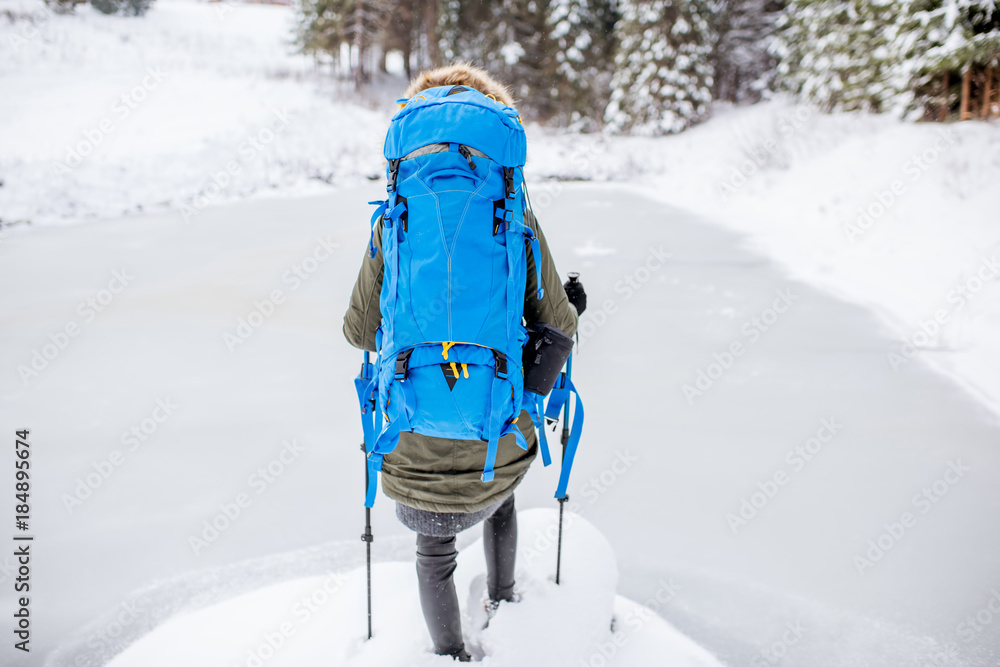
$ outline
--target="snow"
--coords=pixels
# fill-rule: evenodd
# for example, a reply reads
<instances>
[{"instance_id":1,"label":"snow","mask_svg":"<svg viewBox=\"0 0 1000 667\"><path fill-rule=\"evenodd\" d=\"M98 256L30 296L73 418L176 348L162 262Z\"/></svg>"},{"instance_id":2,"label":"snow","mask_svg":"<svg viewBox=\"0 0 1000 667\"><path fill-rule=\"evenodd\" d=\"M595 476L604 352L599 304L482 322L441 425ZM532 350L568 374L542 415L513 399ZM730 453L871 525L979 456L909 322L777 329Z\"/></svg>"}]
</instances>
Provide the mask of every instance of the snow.
<instances>
[{"instance_id":1,"label":"snow","mask_svg":"<svg viewBox=\"0 0 1000 667\"><path fill-rule=\"evenodd\" d=\"M712 121L675 136L652 139L562 133L529 126L528 182L560 271L580 271L589 294L575 374L588 406L587 428L570 487L574 509L612 544L621 580L600 580L620 619L638 612L637 599L658 614L623 649L642 655L700 645L726 664L990 666L1000 652L991 603L997 584L998 453L1000 291L991 272L999 241L994 190L1000 171L1000 126L994 123L912 124L854 113L825 115L781 99L747 108L715 107ZM239 632L217 618L244 609L266 629L272 602L292 599L331 573L357 588L361 483L351 379L359 358L339 336L340 317L367 241L368 201L381 195L381 141L391 104L378 105L337 85L289 47L290 8L159 0L144 20L100 16L82 5L75 16L48 16L37 0L0 0L0 10L36 13L35 23L0 21L0 280L10 288L0 302L0 422L5 433L30 426L37 446L36 654L49 667L104 665L199 618L237 642ZM423 642L412 606L412 541L382 497L374 512L380 580L409 591L405 630ZM553 503L554 471L537 467L517 491L522 517ZM55 179L52 168L107 118L112 128L80 165ZM540 605L561 605L546 578L525 559L526 583ZM242 492L251 502L212 540L205 522L218 519ZM265 485L261 475L290 443L304 450ZM0 558L0 606L12 607L9 556ZM806 459L800 450L819 442L824 418L845 426ZM792 307L761 330L778 293L791 293ZM393 76L377 82L376 99L395 99L403 81ZM504 619L535 628L528 600ZM657 608L653 602L671 581L681 592ZM699 396L684 391L722 368ZM479 552L463 534L463 567ZM896 539L904 511L917 519ZM742 507L774 490L752 514ZM136 446L129 433L153 424ZM315 647L350 636L317 636Z\"/></svg>"},{"instance_id":2,"label":"snow","mask_svg":"<svg viewBox=\"0 0 1000 667\"><path fill-rule=\"evenodd\" d=\"M36 224L91 219L190 205L200 211L206 205L267 193L306 194L345 180L353 183L382 173L380 152L387 112L331 100L351 96L326 77L318 74L310 58L295 54L291 39L294 11L289 7L169 0L155 3L145 18L103 16L85 4L68 16L51 14L39 0L3 0L0 7L35 19L0 23L2 100L0 107L0 219L6 224L29 220Z\"/></svg>"},{"instance_id":3,"label":"snow","mask_svg":"<svg viewBox=\"0 0 1000 667\"><path fill-rule=\"evenodd\" d=\"M672 580L679 592L656 613L727 664L741 665L783 649L795 664L816 667L882 663L924 667L934 654L957 645L956 667L987 666L998 648L991 627L968 640L964 617L986 607L996 583L997 532L988 529L1000 508L996 422L957 388L916 362L899 375L882 363L892 345L869 312L790 279L762 257L739 247L737 237L690 214L615 185L565 184L540 216L560 271L580 271L590 299L573 374L587 404L587 426L570 483L571 510L598 528L614 548L620 574L617 593L645 603ZM289 579L347 572L361 564L362 467L352 382L361 356L341 340L340 320L367 241L368 205L383 187L377 183L315 197L262 199L209 207L190 226L174 211L61 227L11 228L0 246L0 280L17 286L0 303L5 344L0 349L0 429L32 428L40 486L33 509L40 548L33 558L39 587L35 595L38 653L49 667L101 666L169 618ZM376 562L412 560L413 537L394 517L392 503L380 496L373 514ZM516 491L519 510L552 507L557 471L538 465ZM747 349L701 396L689 402L682 392L736 340ZM71 321L82 329L27 383L16 374ZM133 278L91 322L76 311L124 269ZM774 304L777 290L792 291L794 306L754 340L742 331ZM284 297L232 352L224 339L277 291ZM156 415L158 399L178 407L135 448L122 437ZM819 437L823 419L843 425L830 443L787 462L788 453ZM740 507L781 471L786 482L753 515ZM642 224L643 244L622 242L607 213ZM918 518L897 543L884 533L905 510ZM332 253L299 283L294 272L323 245ZM925 514L911 498L936 485L944 492ZM870 539L892 546L859 572L855 558L867 558ZM952 461L971 468L953 487L942 480ZM792 646L780 644L790 622L808 629ZM282 451L294 440L303 451L281 465ZM744 512L750 524L734 530L727 515ZM240 493L249 497L235 519L226 520ZM589 243L616 253L576 256ZM11 603L8 585L1 587L0 605ZM0 557L1 578L14 561ZM214 536L205 522L225 527ZM623 371L634 390L623 391Z\"/></svg>"},{"instance_id":4,"label":"snow","mask_svg":"<svg viewBox=\"0 0 1000 667\"><path fill-rule=\"evenodd\" d=\"M559 586L554 583L555 544L551 538L559 520L557 511L539 509L520 512L517 584L520 602L502 604L484 631L479 629L484 622L485 570L481 539L461 550L456 576L467 644L484 665L575 665L580 664L641 665L664 660L677 667L721 667L711 655L672 628L652 610L615 594L617 572L613 549L597 530L578 515L567 514L564 535L565 556ZM172 667L180 662L193 667L265 664L274 667L304 667L327 664L382 667L455 664L450 658L435 656L425 631L412 563L390 562L373 566L373 639L366 642L366 581L364 569L294 580L259 589L191 613L178 615L144 637L109 663L109 667ZM660 599L668 601L672 593L662 590Z\"/></svg>"},{"instance_id":5,"label":"snow","mask_svg":"<svg viewBox=\"0 0 1000 667\"><path fill-rule=\"evenodd\" d=\"M653 197L700 213L744 235L748 246L778 261L794 277L827 290L838 297L873 309L899 343L883 357L886 367L904 375L918 363L926 363L953 379L991 410L1000 415L1000 304L1000 234L994 188L1000 177L1000 125L995 123L915 124L864 114L822 114L809 107L778 100L745 108L719 111L711 122L678 136L652 140L591 138L572 142L559 134L541 135L531 147L530 174L625 182Z\"/></svg>"}]
</instances>

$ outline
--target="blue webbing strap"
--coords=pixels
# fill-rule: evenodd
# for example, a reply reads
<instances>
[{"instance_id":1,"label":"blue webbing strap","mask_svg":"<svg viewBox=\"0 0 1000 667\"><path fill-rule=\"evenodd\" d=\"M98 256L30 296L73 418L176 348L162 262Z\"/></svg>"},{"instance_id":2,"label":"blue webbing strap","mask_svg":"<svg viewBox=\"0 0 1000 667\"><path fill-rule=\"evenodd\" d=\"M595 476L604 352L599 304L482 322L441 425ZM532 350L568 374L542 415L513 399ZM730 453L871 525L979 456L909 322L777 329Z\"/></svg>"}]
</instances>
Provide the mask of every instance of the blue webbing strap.
<instances>
[{"instance_id":1,"label":"blue webbing strap","mask_svg":"<svg viewBox=\"0 0 1000 667\"><path fill-rule=\"evenodd\" d=\"M368 473L368 482L365 505L371 508L375 495L377 474L381 469L381 455L374 452L377 445L376 428L378 393L378 377L376 371L376 365L366 361L362 366L361 370L355 381L355 386L359 401L367 461Z\"/></svg>"},{"instance_id":2,"label":"blue webbing strap","mask_svg":"<svg viewBox=\"0 0 1000 667\"><path fill-rule=\"evenodd\" d=\"M377 476L382 468L382 455L375 452L370 452L367 457L368 475L368 486L366 490L365 507L372 508L377 490ZM398 438L398 429L395 434Z\"/></svg>"},{"instance_id":3,"label":"blue webbing strap","mask_svg":"<svg viewBox=\"0 0 1000 667\"><path fill-rule=\"evenodd\" d=\"M515 436L515 444L522 450L527 451L528 446L523 434L517 424L517 420L515 419L507 424L499 436L502 438L512 432Z\"/></svg>"},{"instance_id":4,"label":"blue webbing strap","mask_svg":"<svg viewBox=\"0 0 1000 667\"><path fill-rule=\"evenodd\" d=\"M354 380L360 407L366 453L370 452L374 444L375 436L375 420L377 411L372 399L377 403L377 379L375 375L375 365L371 363L364 363L358 377Z\"/></svg>"},{"instance_id":5,"label":"blue webbing strap","mask_svg":"<svg viewBox=\"0 0 1000 667\"><path fill-rule=\"evenodd\" d=\"M555 498L560 499L565 497L570 474L582 431L584 419L584 410L582 401L572 382L570 380L567 384L567 389L576 396L575 407L570 434L564 450L559 482L556 490Z\"/></svg>"},{"instance_id":6,"label":"blue webbing strap","mask_svg":"<svg viewBox=\"0 0 1000 667\"><path fill-rule=\"evenodd\" d=\"M566 378L566 374L562 372L557 386L551 392L545 414L546 419L557 420L562 409L572 393L576 396L575 408L568 440L563 451L563 456L560 477L555 497L560 498L565 497L572 466L582 430L584 419L584 411L582 401L572 381Z\"/></svg>"},{"instance_id":7,"label":"blue webbing strap","mask_svg":"<svg viewBox=\"0 0 1000 667\"><path fill-rule=\"evenodd\" d=\"M544 403L545 397L536 394L536 407L538 418L538 422L536 423L539 439L539 445L542 457L543 465L547 467L551 464L551 458L548 446L545 430L545 425L543 417L544 413Z\"/></svg>"},{"instance_id":8,"label":"blue webbing strap","mask_svg":"<svg viewBox=\"0 0 1000 667\"><path fill-rule=\"evenodd\" d=\"M544 295L544 290L541 279L542 271L540 262L541 254L538 240L529 226L525 225L531 245L535 268L536 284L536 290L537 300L541 300Z\"/></svg>"},{"instance_id":9,"label":"blue webbing strap","mask_svg":"<svg viewBox=\"0 0 1000 667\"><path fill-rule=\"evenodd\" d=\"M391 267L388 294L393 296L391 302L387 304L388 312L383 315L391 322L395 312L397 296L396 292L399 267L397 234L395 232L390 235L388 242L384 231L383 233L383 256L384 262L391 262ZM387 189L386 212L383 218L384 229L392 229L399 219L402 213L406 208L405 202L398 202L396 187L398 171L398 160L391 161L387 172L388 182ZM393 169L393 162L397 164Z\"/></svg>"},{"instance_id":10,"label":"blue webbing strap","mask_svg":"<svg viewBox=\"0 0 1000 667\"><path fill-rule=\"evenodd\" d=\"M568 397L569 391L567 387L566 372L561 372L556 384L550 392L547 406L544 412L544 416L546 420L557 421L564 405Z\"/></svg>"},{"instance_id":11,"label":"blue webbing strap","mask_svg":"<svg viewBox=\"0 0 1000 667\"><path fill-rule=\"evenodd\" d=\"M399 434L404 431L413 431L408 415L408 406L416 405L412 387L402 379L398 377L390 381L387 392L388 402L397 405L393 408L394 418L385 422L381 432L373 438L374 442L366 451L368 456L369 477L365 505L370 508L373 504L377 490L376 475L382 470L383 456L393 451L399 442ZM397 355L385 361L390 364L396 365ZM374 414L372 420L372 432L374 435ZM377 388L377 380L373 380L372 385Z\"/></svg>"},{"instance_id":12,"label":"blue webbing strap","mask_svg":"<svg viewBox=\"0 0 1000 667\"><path fill-rule=\"evenodd\" d=\"M369 243L369 257L374 258L377 253L377 249L374 243L375 227L380 217L386 212L388 204L388 200L374 200L367 203L378 206L371 218L371 229Z\"/></svg>"},{"instance_id":13,"label":"blue webbing strap","mask_svg":"<svg viewBox=\"0 0 1000 667\"><path fill-rule=\"evenodd\" d=\"M504 388L509 382L504 378L494 377L491 391L490 412L488 434L488 446L482 479L484 483L494 480L494 466L498 448L501 426L501 418L503 403L505 396Z\"/></svg>"},{"instance_id":14,"label":"blue webbing strap","mask_svg":"<svg viewBox=\"0 0 1000 667\"><path fill-rule=\"evenodd\" d=\"M409 410L408 406L415 406L416 402L411 383L397 380L390 385L396 390L392 397L399 401L398 409L395 420L398 424L398 428L400 432L409 431L413 431L408 415Z\"/></svg>"},{"instance_id":15,"label":"blue webbing strap","mask_svg":"<svg viewBox=\"0 0 1000 667\"><path fill-rule=\"evenodd\" d=\"M383 455L394 450L398 443L399 435L399 419L385 422L382 430L376 438L372 449L368 454L367 459L369 475L365 503L365 507L372 507L377 493L377 475L382 469Z\"/></svg>"}]
</instances>

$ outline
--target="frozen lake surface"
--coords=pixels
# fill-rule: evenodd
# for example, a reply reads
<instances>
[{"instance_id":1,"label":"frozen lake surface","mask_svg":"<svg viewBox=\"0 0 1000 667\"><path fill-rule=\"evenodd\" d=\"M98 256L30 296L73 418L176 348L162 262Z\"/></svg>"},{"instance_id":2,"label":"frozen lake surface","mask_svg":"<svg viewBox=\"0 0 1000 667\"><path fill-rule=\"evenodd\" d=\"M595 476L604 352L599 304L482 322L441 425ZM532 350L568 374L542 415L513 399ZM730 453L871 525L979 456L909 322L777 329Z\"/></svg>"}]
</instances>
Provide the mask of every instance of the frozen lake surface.
<instances>
[{"instance_id":1,"label":"frozen lake surface","mask_svg":"<svg viewBox=\"0 0 1000 667\"><path fill-rule=\"evenodd\" d=\"M619 594L642 603L671 579L679 591L658 613L727 665L995 665L1000 654L1000 621L988 607L1000 585L1000 424L951 381L915 361L893 373L885 354L898 346L869 311L793 281L765 259L742 248L740 238L696 216L611 186L573 185L537 210L561 272L580 271L590 299L573 373L587 406L587 424L569 493L578 510L614 547L620 571ZM340 334L341 319L367 240L368 202L384 190L376 185L318 197L254 200L206 209L189 225L176 213L122 218L63 228L10 229L0 245L0 278L8 288L0 304L3 331L0 422L11 437L17 427L33 430L33 650L28 664L5 645L4 664L100 665L176 611L199 608L278 581L357 567L361 554L363 472L352 380L361 357ZM413 540L382 496L374 512L377 560L409 559ZM556 472L537 465L517 492L519 508L552 507ZM242 504L239 514L216 536L204 524ZM6 557L0 605L14 606ZM34 350L51 357L29 374ZM3 475L0 490L12 496L10 475Z\"/></svg>"}]
</instances>

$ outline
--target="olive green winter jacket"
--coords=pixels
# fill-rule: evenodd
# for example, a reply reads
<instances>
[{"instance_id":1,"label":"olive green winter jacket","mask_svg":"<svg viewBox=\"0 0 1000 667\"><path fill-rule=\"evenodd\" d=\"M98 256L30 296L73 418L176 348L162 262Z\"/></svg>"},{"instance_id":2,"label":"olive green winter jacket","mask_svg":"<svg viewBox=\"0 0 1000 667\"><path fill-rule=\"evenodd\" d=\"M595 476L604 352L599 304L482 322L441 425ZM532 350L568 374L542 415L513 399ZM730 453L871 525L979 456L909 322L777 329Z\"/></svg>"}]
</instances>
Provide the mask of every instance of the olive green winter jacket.
<instances>
[{"instance_id":1,"label":"olive green winter jacket","mask_svg":"<svg viewBox=\"0 0 1000 667\"><path fill-rule=\"evenodd\" d=\"M383 458L382 488L387 496L408 506L423 510L441 512L475 512L503 499L519 484L537 453L537 439L534 427L527 413L523 410L516 422L528 443L527 452L517 447L513 433L501 438L496 459L494 481L487 483L480 481L488 445L485 441L456 440L432 437L410 432L400 433L399 445ZM524 217L538 237L541 251L543 299L535 298L535 263L531 252L527 253L527 276L524 309L526 325L541 322L551 323L572 337L577 329L577 312L568 301L542 231L536 220L527 212ZM366 251L344 320L343 331L349 343L358 348L374 352L376 331L381 322L380 297L383 274L383 261L381 251L372 259ZM376 228L376 247L381 247L381 223Z\"/></svg>"}]
</instances>

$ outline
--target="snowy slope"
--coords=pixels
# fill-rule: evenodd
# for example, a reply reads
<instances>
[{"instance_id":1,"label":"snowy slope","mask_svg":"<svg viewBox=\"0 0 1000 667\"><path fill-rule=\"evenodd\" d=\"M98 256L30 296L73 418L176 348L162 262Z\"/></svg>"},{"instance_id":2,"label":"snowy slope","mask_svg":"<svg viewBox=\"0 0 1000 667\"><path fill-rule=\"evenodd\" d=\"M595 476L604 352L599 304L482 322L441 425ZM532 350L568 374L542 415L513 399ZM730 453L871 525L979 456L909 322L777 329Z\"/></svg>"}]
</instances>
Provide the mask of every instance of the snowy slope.
<instances>
[{"instance_id":1,"label":"snowy slope","mask_svg":"<svg viewBox=\"0 0 1000 667\"><path fill-rule=\"evenodd\" d=\"M655 611L616 595L617 571L612 548L594 527L578 516L567 516L561 586L553 581L555 546L549 538L559 515L553 510L531 510L519 513L518 589L523 598L516 604L503 603L485 631L479 629L483 622L482 601L486 591L481 539L461 551L456 576L467 644L486 666L548 665L555 667L583 664L632 665L669 664L675 667L720 667L719 662L656 615ZM272 667L307 667L331 664L358 667L383 667L455 664L451 659L433 655L420 610L412 563L379 563L373 567L373 639L366 643L365 607L366 581L364 569L293 581L264 588L191 613L177 616L141 639L109 663L109 667L172 667L178 664L200 667L265 663ZM673 593L666 591L661 599L668 602Z\"/></svg>"},{"instance_id":2,"label":"snowy slope","mask_svg":"<svg viewBox=\"0 0 1000 667\"><path fill-rule=\"evenodd\" d=\"M291 40L295 14L292 7L170 0L158 1L144 18L105 16L85 4L68 16L50 14L40 0L2 0L0 7L20 20L0 22L0 179L0 220L7 224L27 220L36 223L71 221L130 214L145 209L192 207L186 219L196 218L204 206L281 189L287 194L309 192L347 178L353 182L381 172L380 148L386 112L332 100L352 96L314 68L311 58L296 54Z\"/></svg>"},{"instance_id":3,"label":"snowy slope","mask_svg":"<svg viewBox=\"0 0 1000 667\"><path fill-rule=\"evenodd\" d=\"M905 375L918 363L927 363L950 376L997 415L1000 409L1000 287L1000 212L995 198L1000 177L1000 123L914 124L877 116L822 113L780 100L742 109L719 108L714 119L683 134L658 140L540 135L531 146L534 173L572 178L624 181L661 200L699 212L745 235L749 246L777 260L794 276L851 302L864 304L878 313L898 344L883 357L887 368Z\"/></svg>"}]
</instances>

